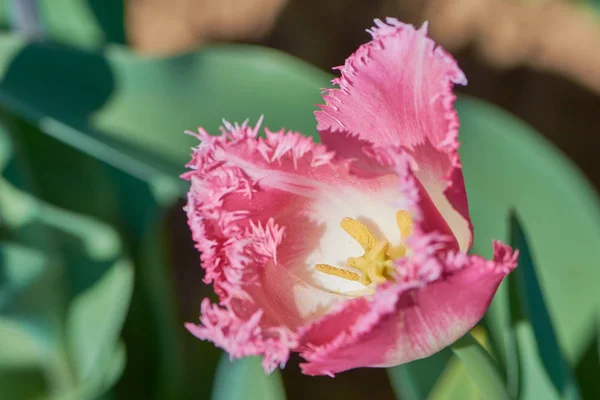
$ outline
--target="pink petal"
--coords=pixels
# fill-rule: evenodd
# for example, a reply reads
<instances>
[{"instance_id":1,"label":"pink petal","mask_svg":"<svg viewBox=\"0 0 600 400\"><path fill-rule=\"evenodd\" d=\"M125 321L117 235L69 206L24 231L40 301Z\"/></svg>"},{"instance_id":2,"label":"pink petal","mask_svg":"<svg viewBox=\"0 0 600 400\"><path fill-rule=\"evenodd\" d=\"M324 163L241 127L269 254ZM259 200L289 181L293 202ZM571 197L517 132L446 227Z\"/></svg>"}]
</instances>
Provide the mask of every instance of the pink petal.
<instances>
[{"instance_id":1,"label":"pink petal","mask_svg":"<svg viewBox=\"0 0 600 400\"><path fill-rule=\"evenodd\" d=\"M310 375L328 375L358 367L386 367L398 365L429 356L451 344L469 331L483 316L504 276L515 267L517 254L508 247L496 242L494 246L495 253L493 261L456 252L448 253L442 258L435 252L427 252L427 256L406 263L403 276L408 280L388 285L377 292L372 299L361 298L344 304L304 332L304 340L309 338L316 344L301 354L308 362L301 365L303 373Z\"/></svg>"},{"instance_id":2,"label":"pink petal","mask_svg":"<svg viewBox=\"0 0 600 400\"><path fill-rule=\"evenodd\" d=\"M416 175L449 225L463 250L468 249L472 242L472 228L469 218L467 201L458 152L458 118L453 106L455 97L452 92L453 84L466 84L466 78L452 57L426 36L426 25L417 30L394 19L387 19L388 25L376 20L377 27L369 31L373 37L372 41L362 46L340 67L341 77L333 80L340 88L326 91L323 96L326 103L316 114L319 133L336 132L346 132L381 146L392 145L401 145L410 150L415 162ZM333 143L331 137L322 141L337 152L343 143Z\"/></svg>"},{"instance_id":3,"label":"pink petal","mask_svg":"<svg viewBox=\"0 0 600 400\"><path fill-rule=\"evenodd\" d=\"M186 328L199 339L208 340L227 351L231 358L239 358L254 355L264 355L263 365L266 372L271 372L279 365L283 366L289 357L290 349L297 346L296 336L285 328L271 327L264 327L260 325L263 314L261 310L256 311L245 319L240 318L231 308L223 308L210 303L209 299L204 299L201 306L200 325L189 323L185 324Z\"/></svg>"},{"instance_id":4,"label":"pink petal","mask_svg":"<svg viewBox=\"0 0 600 400\"><path fill-rule=\"evenodd\" d=\"M245 125L227 125L220 136L211 136L201 129L197 135L202 143L195 151L188 166L191 170L182 176L191 182L186 209L193 238L201 255L202 266L205 270L205 283L212 283L220 299L220 307L204 300L199 325L187 324L188 330L201 339L208 340L223 348L233 357L265 355L264 364L267 371L285 363L291 350L300 345L296 333L308 323L321 317L328 308L347 297L324 291L308 283L301 274L306 263L307 254L320 245L320 227L308 217L311 204L320 201L324 191L334 196L347 185L357 192L369 192L395 184L394 200L404 201L402 208L416 206L417 192L412 181L400 182L397 178L410 173L409 159L399 149L371 150L372 170L353 175L350 163L298 133L266 132L266 139L256 138L258 127L251 128ZM305 310L307 304L298 304L297 293L316 305Z\"/></svg>"},{"instance_id":5,"label":"pink petal","mask_svg":"<svg viewBox=\"0 0 600 400\"><path fill-rule=\"evenodd\" d=\"M302 211L305 200L292 192L300 187L275 188L268 183L276 184L278 173L294 173L303 178L311 169L319 169L334 156L323 147L296 133L276 134L267 131L267 139L255 139L259 128L226 124L221 136L211 136L202 129L196 136L203 142L193 153L192 160L187 166L192 170L181 176L191 182L186 209L193 238L200 253L206 283L213 283L222 307L203 301L199 325L187 324L187 328L199 338L211 341L223 348L233 357L252 355L264 355L265 370L270 371L286 362L290 350L298 345L292 328L304 320L299 315L289 293L291 288L302 283L299 279L286 271L279 263L288 261L291 252L279 252L279 245L285 241L303 243L296 235L301 234L310 237L309 221L302 228L292 225L294 210ZM286 238L285 223L293 228Z\"/></svg>"}]
</instances>

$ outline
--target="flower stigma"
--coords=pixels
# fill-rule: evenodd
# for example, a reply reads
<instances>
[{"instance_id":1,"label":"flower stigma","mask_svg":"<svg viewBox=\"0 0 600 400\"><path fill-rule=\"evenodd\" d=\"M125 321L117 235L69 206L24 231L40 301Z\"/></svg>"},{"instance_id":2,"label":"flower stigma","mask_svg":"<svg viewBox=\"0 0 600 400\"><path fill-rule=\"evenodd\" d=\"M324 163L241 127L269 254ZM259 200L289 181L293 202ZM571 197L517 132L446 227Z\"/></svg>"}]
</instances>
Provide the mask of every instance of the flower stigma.
<instances>
[{"instance_id":1,"label":"flower stigma","mask_svg":"<svg viewBox=\"0 0 600 400\"><path fill-rule=\"evenodd\" d=\"M351 257L347 259L347 265L351 268L358 270L361 274L345 269L336 267L326 264L316 264L315 268L320 272L352 281L357 281L366 286L372 283L377 284L390 280L394 280L393 275L394 269L393 264L395 260L406 255L407 249L404 244L393 246L386 240L378 240L374 234L360 221L346 217L340 223L340 227L362 246L364 253L361 257ZM396 211L396 221L403 243L407 237L412 234L413 223L409 213L405 210Z\"/></svg>"}]
</instances>

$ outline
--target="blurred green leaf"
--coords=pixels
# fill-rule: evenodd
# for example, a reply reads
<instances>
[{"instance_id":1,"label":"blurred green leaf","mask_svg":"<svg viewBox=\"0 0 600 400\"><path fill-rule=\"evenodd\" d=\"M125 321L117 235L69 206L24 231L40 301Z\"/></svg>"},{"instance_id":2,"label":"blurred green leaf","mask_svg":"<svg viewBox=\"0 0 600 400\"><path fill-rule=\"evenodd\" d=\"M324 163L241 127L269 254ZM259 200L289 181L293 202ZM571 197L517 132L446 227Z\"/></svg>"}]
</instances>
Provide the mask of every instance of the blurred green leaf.
<instances>
[{"instance_id":1,"label":"blurred green leaf","mask_svg":"<svg viewBox=\"0 0 600 400\"><path fill-rule=\"evenodd\" d=\"M454 357L447 364L445 369L435 385L432 389L431 394L426 398L429 400L450 400L454 399L469 400L475 400L484 399L479 389L471 376L467 371L464 364Z\"/></svg>"},{"instance_id":2,"label":"blurred green leaf","mask_svg":"<svg viewBox=\"0 0 600 400\"><path fill-rule=\"evenodd\" d=\"M514 324L512 329L514 333L519 356L518 373L518 379L516 389L517 398L521 400L534 400L542 398L550 400L555 399L560 399L561 397L546 372L538 351L537 347L535 334L531 325L528 321L521 320Z\"/></svg>"},{"instance_id":3,"label":"blurred green leaf","mask_svg":"<svg viewBox=\"0 0 600 400\"><path fill-rule=\"evenodd\" d=\"M169 59L150 59L138 56L119 46L110 46L103 55L47 44L24 44L20 52L13 56L11 65L6 67L0 85L0 103L38 125L43 131L52 136L149 182L159 179L181 189L177 176L189 158L190 148L196 144L196 140L183 134L184 130L194 130L199 124L216 134L222 118L240 122L247 118L253 122L265 113L265 125L275 130L283 126L315 136L314 104L320 101L320 88L329 85L329 75L276 51L264 48L232 45L205 49L201 52ZM15 52L12 35L6 35L0 39L0 46ZM61 100L56 102L51 94L59 94ZM40 62L44 62L45 68L39 69Z\"/></svg>"},{"instance_id":4,"label":"blurred green leaf","mask_svg":"<svg viewBox=\"0 0 600 400\"><path fill-rule=\"evenodd\" d=\"M8 370L0 370L0 388L2 388L2 398L9 400L32 400L43 399L47 390L47 386L43 375L41 371L36 369L10 369Z\"/></svg>"},{"instance_id":5,"label":"blurred green leaf","mask_svg":"<svg viewBox=\"0 0 600 400\"><path fill-rule=\"evenodd\" d=\"M264 125L274 130L283 127L316 137L316 123L312 114L315 109L314 104L322 102L320 87L330 86L331 76L301 61L275 50L254 46L224 45L206 48L199 52L167 59L150 59L137 56L121 47L112 46L106 53L116 80L120 85L115 88L114 94L102 109L94 115L93 122L98 129L153 152L178 165L188 160L191 146L197 144L195 139L181 135L184 130L194 130L200 125L216 135L222 118L240 122L248 118L254 124L263 113L265 117Z\"/></svg>"},{"instance_id":6,"label":"blurred green leaf","mask_svg":"<svg viewBox=\"0 0 600 400\"><path fill-rule=\"evenodd\" d=\"M436 384L436 382L445 369L448 362L452 355L450 349L446 349L424 359L414 361L410 363L387 369L389 378L397 398L404 400L418 400L427 399Z\"/></svg>"},{"instance_id":7,"label":"blurred green leaf","mask_svg":"<svg viewBox=\"0 0 600 400\"><path fill-rule=\"evenodd\" d=\"M2 338L0 345L0 374L3 369L11 368L38 367L41 363L45 349L39 339L34 337L23 325L15 321L0 317L0 338Z\"/></svg>"},{"instance_id":8,"label":"blurred green leaf","mask_svg":"<svg viewBox=\"0 0 600 400\"><path fill-rule=\"evenodd\" d=\"M501 375L496 364L487 351L474 339L470 333L469 333L452 345L451 348L455 355L463 364L466 370L486 399L498 399L509 400L510 398Z\"/></svg>"},{"instance_id":9,"label":"blurred green leaf","mask_svg":"<svg viewBox=\"0 0 600 400\"><path fill-rule=\"evenodd\" d=\"M12 283L11 288L18 289L19 297L12 295L7 329L0 330L0 342L9 344L9 334L18 332L23 340L30 339L37 341L38 368L48 386L48 394L53 399L94 399L116 381L123 369L125 357L124 348L117 343L128 307L133 281L132 268L124 253L119 235L107 225L87 216L67 211L39 199L24 190L30 188L22 177L37 178L35 167L23 175L24 157L15 162L15 154L24 155L23 149L16 153L5 129L0 131L0 214L4 226L15 239L24 241L33 246L39 245L44 252L38 259L46 263L46 255L50 261L46 267L29 268L25 263L28 259L20 247L12 245L11 251L0 252L4 280ZM32 343L21 342L22 351L19 355L14 350L12 355L23 363L27 362ZM63 193L77 193L81 188L67 186ZM21 394L15 389L14 399L28 398ZM41 168L56 167L51 163L42 163ZM19 140L26 136L26 130L20 130ZM25 149L33 153L36 142ZM39 236L38 240L30 240L33 233ZM17 366L13 365L7 372L13 373ZM36 163L44 160L44 156L35 158ZM50 186L44 192L58 189ZM96 200L102 200L101 196L95 194ZM38 166L34 161L29 167Z\"/></svg>"},{"instance_id":10,"label":"blurred green leaf","mask_svg":"<svg viewBox=\"0 0 600 400\"><path fill-rule=\"evenodd\" d=\"M116 347L112 357L109 358L107 366L103 369L105 373L102 377L101 388L96 392L96 396L100 392L105 391L114 386L122 375L124 371L126 364L126 350L124 342L120 341Z\"/></svg>"},{"instance_id":11,"label":"blurred green leaf","mask_svg":"<svg viewBox=\"0 0 600 400\"><path fill-rule=\"evenodd\" d=\"M577 366L576 373L582 394L585 398L594 394L600 392L600 383L598 379L600 375L600 316L596 322L595 338L590 344L584 355Z\"/></svg>"},{"instance_id":12,"label":"blurred green leaf","mask_svg":"<svg viewBox=\"0 0 600 400\"><path fill-rule=\"evenodd\" d=\"M518 325L522 319L528 322L515 329L525 329L532 330L535 345L540 362L555 389L563 398L574 399L580 398L578 385L568 363L564 358L555 333L536 274L536 270L526 236L517 216L513 212L510 217L511 235L511 245L520 250L519 261L519 267L509 276L510 284L515 287L511 291L511 311L517 314L512 318L517 320L513 325ZM550 398L534 391L531 398ZM542 387L539 381L530 384L537 389ZM526 346L524 342L518 340L519 348ZM528 368L523 373L524 375L533 368Z\"/></svg>"},{"instance_id":13,"label":"blurred green leaf","mask_svg":"<svg viewBox=\"0 0 600 400\"><path fill-rule=\"evenodd\" d=\"M17 292L26 289L36 278L40 276L42 271L46 266L47 261L43 254L39 252L19 245L4 243L0 243L0 311L5 311L9 304L10 298Z\"/></svg>"},{"instance_id":14,"label":"blurred green leaf","mask_svg":"<svg viewBox=\"0 0 600 400\"><path fill-rule=\"evenodd\" d=\"M104 35L101 27L95 17L88 0L38 0L40 19L44 29L53 40L85 48L95 48L100 46L104 41Z\"/></svg>"},{"instance_id":15,"label":"blurred green leaf","mask_svg":"<svg viewBox=\"0 0 600 400\"><path fill-rule=\"evenodd\" d=\"M36 291L28 287L36 301L37 306L29 311L31 317L45 322L49 330L37 332L43 336L39 338L46 345L47 351L41 353L39 343L37 349L48 380L52 382L54 399L94 399L99 390L107 390L106 385L115 381L115 374L123 369L124 349L115 349L129 304L133 282L132 269L126 258L122 257L120 247L113 242L119 239L106 240L106 227L82 216L78 216L38 202L34 219L60 233L57 237L58 243L63 244L65 234L77 236L82 256L78 255L74 248L66 253L68 282L46 285L46 291ZM47 315L46 308L51 308L52 296L68 300L70 291L74 294L67 311L66 327L62 329L62 323L55 321L57 314ZM16 258L2 257L11 262L12 268L25 267ZM0 330L2 341L8 343L10 329ZM29 325L20 324L21 333ZM55 278L58 271L54 268L52 272ZM54 291L51 295L48 291L49 287ZM69 344L62 344L67 339ZM28 356L24 352L21 357Z\"/></svg>"},{"instance_id":16,"label":"blurred green leaf","mask_svg":"<svg viewBox=\"0 0 600 400\"><path fill-rule=\"evenodd\" d=\"M266 375L261 365L261 359L258 357L246 357L239 360L230 361L227 354L223 354L217 370L213 389L212 400L286 400L285 392L279 371L275 370L271 375Z\"/></svg>"},{"instance_id":17,"label":"blurred green leaf","mask_svg":"<svg viewBox=\"0 0 600 400\"><path fill-rule=\"evenodd\" d=\"M124 43L124 2L120 0L105 1L99 0L0 0L0 26L18 29L19 25L15 18L15 6L27 7L26 14L37 16L39 27L46 39L82 48L90 49L99 48L107 42Z\"/></svg>"},{"instance_id":18,"label":"blurred green leaf","mask_svg":"<svg viewBox=\"0 0 600 400\"><path fill-rule=\"evenodd\" d=\"M597 195L578 169L554 147L527 125L497 108L481 101L463 96L458 100L457 105L461 121L460 138L462 145L460 150L469 201L469 207L475 231L474 253L491 256L491 240L509 237L505 216L514 208L521 217L522 223L528 228L530 249L536 256L538 277L543 291L548 294L547 307L555 323L559 343L563 346L568 360L577 361L593 337L593 323L600 308L600 293L594 283L600 281L600 269L596 267L600 258L600 206ZM487 320L492 338L500 348L499 354L506 354L504 347L505 327L510 325L507 287L505 283L500 288L489 311Z\"/></svg>"},{"instance_id":19,"label":"blurred green leaf","mask_svg":"<svg viewBox=\"0 0 600 400\"><path fill-rule=\"evenodd\" d=\"M122 374L125 367L126 359L125 347L123 343L119 341L118 345L103 356L96 368L98 373L81 382L70 390L49 396L48 400L95 400L106 394L109 388L115 384Z\"/></svg>"},{"instance_id":20,"label":"blurred green leaf","mask_svg":"<svg viewBox=\"0 0 600 400\"><path fill-rule=\"evenodd\" d=\"M133 285L133 277L131 265L125 261L119 261L89 289L77 296L71 304L67 318L69 341L79 379L84 380L92 374L102 358L110 355L111 349L116 345L128 308Z\"/></svg>"},{"instance_id":21,"label":"blurred green leaf","mask_svg":"<svg viewBox=\"0 0 600 400\"><path fill-rule=\"evenodd\" d=\"M11 314L19 297L20 293L27 291L35 280L40 278L42 272L47 266L47 260L42 253L22 246L8 243L0 243L0 370L15 369L38 367L43 363L45 351L47 352L48 342L42 337L34 322L28 319L23 314L20 319Z\"/></svg>"}]
</instances>

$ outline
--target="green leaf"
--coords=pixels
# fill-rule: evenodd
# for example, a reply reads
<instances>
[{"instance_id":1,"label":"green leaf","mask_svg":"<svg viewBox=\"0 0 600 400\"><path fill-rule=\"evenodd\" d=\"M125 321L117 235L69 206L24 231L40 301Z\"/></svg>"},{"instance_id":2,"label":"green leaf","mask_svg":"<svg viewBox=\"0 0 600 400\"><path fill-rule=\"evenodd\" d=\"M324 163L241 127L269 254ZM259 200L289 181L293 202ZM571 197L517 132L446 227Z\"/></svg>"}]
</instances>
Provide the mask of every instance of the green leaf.
<instances>
[{"instance_id":1,"label":"green leaf","mask_svg":"<svg viewBox=\"0 0 600 400\"><path fill-rule=\"evenodd\" d=\"M265 125L273 129L284 127L315 136L314 104L321 101L320 88L328 85L331 76L275 50L246 46L228 46L209 48L197 53L169 59L151 59L135 55L123 47L111 46L104 54L90 53L48 44L27 44L16 55L11 35L0 38L0 47L10 48L12 56L10 66L6 66L0 84L0 104L33 122L44 132L150 183L157 180L168 181L175 187L182 188L177 176L189 158L190 147L196 144L196 140L182 133L186 130L195 130L200 124L216 134L222 118L240 122L249 117L252 123L265 113ZM57 102L47 93L61 93L61 101ZM39 62L45 62L46 68L38 69ZM83 100L81 92L87 93Z\"/></svg>"},{"instance_id":2,"label":"green leaf","mask_svg":"<svg viewBox=\"0 0 600 400\"><path fill-rule=\"evenodd\" d=\"M462 361L468 373L486 399L510 400L510 398L501 375L496 364L489 354L469 333L460 339L451 346L452 350L458 359Z\"/></svg>"},{"instance_id":3,"label":"green leaf","mask_svg":"<svg viewBox=\"0 0 600 400\"><path fill-rule=\"evenodd\" d=\"M212 400L236 400L240 399L255 400L286 400L285 392L279 371L277 370L270 375L266 375L261 365L260 357L247 357L234 361L230 361L227 354L223 354L217 370L213 389Z\"/></svg>"},{"instance_id":4,"label":"green leaf","mask_svg":"<svg viewBox=\"0 0 600 400\"><path fill-rule=\"evenodd\" d=\"M124 42L124 5L122 0L108 2L100 0L39 0L35 1L22 1L23 5L33 7L33 13L29 8L27 14L37 16L37 23L45 38L78 47L89 49L99 48L108 41L122 43ZM0 0L0 26L18 28L14 19L14 6L22 0Z\"/></svg>"},{"instance_id":5,"label":"green leaf","mask_svg":"<svg viewBox=\"0 0 600 400\"><path fill-rule=\"evenodd\" d=\"M600 316L596 322L597 327L595 331L594 339L590 344L584 355L577 366L576 372L581 391L584 397L588 396L592 396L596 393L600 392L600 383L597 377L600 376Z\"/></svg>"},{"instance_id":6,"label":"green leaf","mask_svg":"<svg viewBox=\"0 0 600 400\"><path fill-rule=\"evenodd\" d=\"M102 358L110 355L110 351L116 344L127 312L133 285L133 277L131 265L125 261L117 261L113 267L108 271L91 287L76 297L70 305L67 321L69 341L78 374L80 380L88 379L90 375L94 373Z\"/></svg>"},{"instance_id":7,"label":"green leaf","mask_svg":"<svg viewBox=\"0 0 600 400\"><path fill-rule=\"evenodd\" d=\"M568 360L575 361L579 359L593 337L593 323L600 308L600 293L595 282L600 281L600 268L596 268L600 257L600 203L594 190L578 169L553 146L527 125L497 108L478 100L463 96L456 102L461 119L460 138L462 145L460 150L469 202L470 212L475 231L474 253L491 256L491 239L510 239L505 217L514 208L528 230L530 250L536 255L537 272L542 289L547 295L547 308L554 322L559 342L563 345ZM503 284L497 294L488 313L487 320L494 343L501 347L499 353L506 354L503 348L505 327L510 325L509 318L507 285Z\"/></svg>"},{"instance_id":8,"label":"green leaf","mask_svg":"<svg viewBox=\"0 0 600 400\"><path fill-rule=\"evenodd\" d=\"M48 260L42 253L19 245L4 243L0 243L0 370L40 367L48 350L49 343L44 336L44 332L35 319L26 314L14 316L14 312L23 300L23 294L30 290L36 281L42 276L42 272L48 267Z\"/></svg>"},{"instance_id":9,"label":"green leaf","mask_svg":"<svg viewBox=\"0 0 600 400\"><path fill-rule=\"evenodd\" d=\"M99 398L106 394L109 389L113 386L123 373L125 367L126 359L125 347L124 343L119 342L119 344L102 358L96 368L99 373L94 375L74 386L71 390L52 395L48 400L94 400Z\"/></svg>"},{"instance_id":10,"label":"green leaf","mask_svg":"<svg viewBox=\"0 0 600 400\"><path fill-rule=\"evenodd\" d=\"M39 367L43 358L44 347L43 343L30 332L24 325L12 320L0 317L0 370L10 368L20 369L27 367Z\"/></svg>"},{"instance_id":11,"label":"green leaf","mask_svg":"<svg viewBox=\"0 0 600 400\"><path fill-rule=\"evenodd\" d=\"M452 354L449 350L445 349L427 358L410 362L410 363L387 369L389 378L397 398L405 400L422 400L427 399L443 371L447 370L447 364Z\"/></svg>"},{"instance_id":12,"label":"green leaf","mask_svg":"<svg viewBox=\"0 0 600 400\"><path fill-rule=\"evenodd\" d=\"M44 399L47 388L47 384L41 371L37 369L9 369L7 370L0 370L0 386L3 399L12 400L21 400Z\"/></svg>"},{"instance_id":13,"label":"green leaf","mask_svg":"<svg viewBox=\"0 0 600 400\"><path fill-rule=\"evenodd\" d=\"M88 0L43 0L38 1L40 18L45 30L52 39L65 43L86 48L92 48L99 47L104 41L104 35L101 27L98 23L91 8L90 9Z\"/></svg>"},{"instance_id":14,"label":"green leaf","mask_svg":"<svg viewBox=\"0 0 600 400\"><path fill-rule=\"evenodd\" d=\"M510 276L511 284L515 286L513 293L517 296L511 296L511 300L514 304L510 309L517 313L516 318L526 320L533 331L537 353L543 367L556 391L561 394L563 398L574 399L580 399L578 386L573 373L563 355L554 330L552 321L546 306L543 294L536 274L536 270L526 236L517 216L513 213L510 217L511 235L511 245L520 250L519 261L519 266ZM537 382L534 387L542 387ZM535 398L541 398L539 394L535 394Z\"/></svg>"},{"instance_id":15,"label":"green leaf","mask_svg":"<svg viewBox=\"0 0 600 400\"><path fill-rule=\"evenodd\" d=\"M6 131L0 133L0 167L4 175L0 178L0 214L6 227L28 242L33 228L41 234L40 239L31 243L39 245L52 256L48 267L29 270L23 262L22 252L4 252L2 257L5 280L21 284L10 286L21 290L22 297L13 302L11 318L12 327L29 334L20 339L33 337L45 346L37 345L39 361L39 367L48 383L48 393L54 399L92 399L108 389L108 385L113 384L123 370L124 348L117 347L118 338L127 312L133 284L132 267L123 252L120 237L112 228L90 217L67 211L38 199L5 179L9 174L18 185L23 183L14 170L18 166L10 160L11 144L6 139ZM3 329L0 341L10 344L8 334L16 330ZM41 167L48 168L53 163L46 163ZM68 187L62 193L70 193ZM30 152L35 144L27 148Z\"/></svg>"},{"instance_id":16,"label":"green leaf","mask_svg":"<svg viewBox=\"0 0 600 400\"><path fill-rule=\"evenodd\" d=\"M9 306L12 297L18 293L27 289L43 271L46 267L47 259L41 252L18 245L5 243L0 243L0 311L6 310Z\"/></svg>"},{"instance_id":17,"label":"green leaf","mask_svg":"<svg viewBox=\"0 0 600 400\"><path fill-rule=\"evenodd\" d=\"M468 400L475 400L484 399L479 389L467 371L464 364L454 357L448 363L443 373L439 378L436 384L432 389L431 394L426 398L429 400L451 400L455 399Z\"/></svg>"}]
</instances>

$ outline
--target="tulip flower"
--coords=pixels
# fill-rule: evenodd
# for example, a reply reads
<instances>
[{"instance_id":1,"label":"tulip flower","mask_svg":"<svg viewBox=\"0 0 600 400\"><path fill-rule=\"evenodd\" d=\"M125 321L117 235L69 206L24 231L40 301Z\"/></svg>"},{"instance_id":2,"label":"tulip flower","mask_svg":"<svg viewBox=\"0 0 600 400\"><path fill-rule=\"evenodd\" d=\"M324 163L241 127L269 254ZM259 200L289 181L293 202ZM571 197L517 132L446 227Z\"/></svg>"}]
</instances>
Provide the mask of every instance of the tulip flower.
<instances>
[{"instance_id":1,"label":"tulip flower","mask_svg":"<svg viewBox=\"0 0 600 400\"><path fill-rule=\"evenodd\" d=\"M474 238L458 151L458 118L454 107L453 85L467 82L454 59L427 36L426 25L417 30L390 18L370 30L372 41L360 47L340 68L341 76L333 81L338 87L324 92L325 104L315 113L321 144L299 133L264 129L265 137L259 136L261 121L255 126L225 123L217 137L201 129L195 134L200 141L183 176L191 184L185 209L207 282L212 284L219 299L218 305L203 299L199 323L185 324L190 333L227 351L232 358L261 355L266 373L285 365L291 352L299 352L306 361L300 368L307 375L330 375L357 367L390 367L431 355L462 337L482 318L503 278L516 266L516 252L500 242L493 242L493 259L467 254Z\"/></svg>"}]
</instances>

